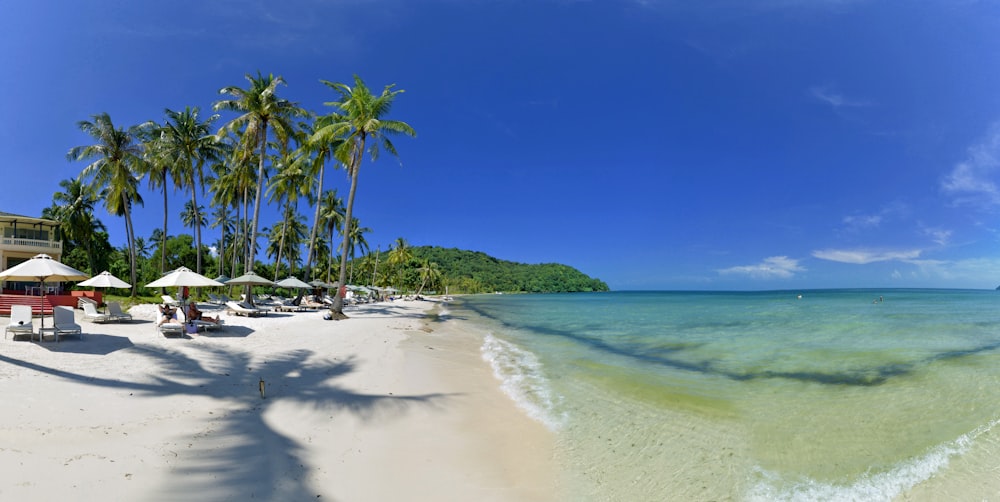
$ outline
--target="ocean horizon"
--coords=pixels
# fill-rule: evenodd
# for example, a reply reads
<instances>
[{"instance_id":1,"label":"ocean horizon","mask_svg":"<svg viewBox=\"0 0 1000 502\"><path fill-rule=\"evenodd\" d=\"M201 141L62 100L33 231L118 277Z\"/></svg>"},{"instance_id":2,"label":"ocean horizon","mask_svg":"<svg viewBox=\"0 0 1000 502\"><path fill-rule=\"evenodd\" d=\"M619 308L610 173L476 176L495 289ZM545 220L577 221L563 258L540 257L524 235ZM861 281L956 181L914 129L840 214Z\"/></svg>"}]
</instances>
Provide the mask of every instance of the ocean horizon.
<instances>
[{"instance_id":1,"label":"ocean horizon","mask_svg":"<svg viewBox=\"0 0 1000 502\"><path fill-rule=\"evenodd\" d=\"M1000 419L1000 309L1000 294L992 290L949 289L863 288L753 291L621 291L594 293L461 296L446 306L446 315L464 320L485 339L482 351L505 391L529 416L545 424L557 438L557 456L574 500L930 500L942 498L982 499L997 495L1000 483L994 479L1000 447L991 434Z\"/></svg>"}]
</instances>

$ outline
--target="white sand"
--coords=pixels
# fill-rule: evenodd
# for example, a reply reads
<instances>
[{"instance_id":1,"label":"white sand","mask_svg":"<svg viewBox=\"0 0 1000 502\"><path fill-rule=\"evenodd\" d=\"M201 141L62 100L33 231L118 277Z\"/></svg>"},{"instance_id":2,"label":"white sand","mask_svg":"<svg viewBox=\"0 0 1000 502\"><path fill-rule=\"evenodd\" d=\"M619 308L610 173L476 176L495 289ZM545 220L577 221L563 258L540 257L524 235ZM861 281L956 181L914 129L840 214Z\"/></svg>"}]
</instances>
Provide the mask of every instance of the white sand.
<instances>
[{"instance_id":1,"label":"white sand","mask_svg":"<svg viewBox=\"0 0 1000 502\"><path fill-rule=\"evenodd\" d=\"M435 303L400 301L348 309L351 320L323 321L320 313L273 314L262 319L222 315L227 329L191 338L165 338L154 329L154 306L133 307L134 323L94 324L77 317L86 339L67 338L59 343L4 339L0 347L0 500L122 500L533 501L560 499L550 432L528 418L503 393L478 351L482 340L461 329L460 321L426 323L424 315ZM258 390L261 378L266 384L264 399Z\"/></svg>"}]
</instances>

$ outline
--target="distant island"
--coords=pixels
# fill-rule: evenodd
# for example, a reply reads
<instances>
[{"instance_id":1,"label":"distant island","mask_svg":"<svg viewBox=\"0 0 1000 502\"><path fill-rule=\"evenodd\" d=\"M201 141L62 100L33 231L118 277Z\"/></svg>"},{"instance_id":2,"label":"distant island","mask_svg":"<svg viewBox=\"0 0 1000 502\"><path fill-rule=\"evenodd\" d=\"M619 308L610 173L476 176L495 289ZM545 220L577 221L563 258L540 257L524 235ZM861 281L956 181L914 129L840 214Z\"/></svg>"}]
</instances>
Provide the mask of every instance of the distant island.
<instances>
[{"instance_id":1,"label":"distant island","mask_svg":"<svg viewBox=\"0 0 1000 502\"><path fill-rule=\"evenodd\" d=\"M530 264L519 263L499 259L481 252L431 246L419 246L409 248L415 261L435 263L442 274L440 283L448 285L450 293L489 293L496 292L519 293L592 292L599 291L609 291L608 284L598 279L592 278L572 267L558 263Z\"/></svg>"}]
</instances>

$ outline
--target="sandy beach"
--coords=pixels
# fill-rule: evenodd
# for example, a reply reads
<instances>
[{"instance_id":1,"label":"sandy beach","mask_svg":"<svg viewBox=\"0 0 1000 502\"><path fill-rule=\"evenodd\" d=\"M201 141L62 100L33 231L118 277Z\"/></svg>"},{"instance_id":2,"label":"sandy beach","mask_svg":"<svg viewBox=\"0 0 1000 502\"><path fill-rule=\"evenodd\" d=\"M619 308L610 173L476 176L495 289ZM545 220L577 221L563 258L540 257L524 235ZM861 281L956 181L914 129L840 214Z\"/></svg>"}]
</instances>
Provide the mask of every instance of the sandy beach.
<instances>
[{"instance_id":1,"label":"sandy beach","mask_svg":"<svg viewBox=\"0 0 1000 502\"><path fill-rule=\"evenodd\" d=\"M543 425L528 418L499 388L499 383L480 354L481 339L461 328L461 322L432 315L440 308L431 301L398 301L350 308L346 321L323 321L321 313L274 313L261 319L223 315L226 329L182 338L165 338L155 328L152 305L132 307L135 322L98 324L77 318L86 336L41 343L5 338L0 351L0 468L5 474L0 485L0 500L147 500L510 501L547 501L560 499L558 476L553 459L553 436Z\"/></svg>"}]
</instances>

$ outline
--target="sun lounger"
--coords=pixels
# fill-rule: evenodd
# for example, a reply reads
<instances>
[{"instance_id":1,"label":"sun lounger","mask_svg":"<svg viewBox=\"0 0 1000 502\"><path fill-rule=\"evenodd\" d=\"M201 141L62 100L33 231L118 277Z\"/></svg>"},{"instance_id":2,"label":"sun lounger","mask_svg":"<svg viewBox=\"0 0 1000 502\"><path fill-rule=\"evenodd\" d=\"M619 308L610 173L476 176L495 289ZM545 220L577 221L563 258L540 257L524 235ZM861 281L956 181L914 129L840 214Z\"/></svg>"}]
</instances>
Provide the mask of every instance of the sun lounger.
<instances>
[{"instance_id":1,"label":"sun lounger","mask_svg":"<svg viewBox=\"0 0 1000 502\"><path fill-rule=\"evenodd\" d=\"M157 326L158 331L165 336L172 335L183 335L185 332L184 325L176 321L171 321L173 322L164 323Z\"/></svg>"},{"instance_id":2,"label":"sun lounger","mask_svg":"<svg viewBox=\"0 0 1000 502\"><path fill-rule=\"evenodd\" d=\"M82 327L75 323L74 313L72 308L64 306L55 306L53 311L54 323L54 331L57 343L60 336L72 335L76 335L83 339Z\"/></svg>"},{"instance_id":3,"label":"sun lounger","mask_svg":"<svg viewBox=\"0 0 1000 502\"><path fill-rule=\"evenodd\" d=\"M248 306L242 303L237 303L232 301L226 302L227 312L245 316L254 316L266 315L266 313L259 309Z\"/></svg>"},{"instance_id":4,"label":"sun lounger","mask_svg":"<svg viewBox=\"0 0 1000 502\"><path fill-rule=\"evenodd\" d=\"M110 319L119 322L125 320L130 321L134 320L130 314L123 312L121 306L119 302L109 302L107 306L108 308Z\"/></svg>"},{"instance_id":5,"label":"sun lounger","mask_svg":"<svg viewBox=\"0 0 1000 502\"><path fill-rule=\"evenodd\" d=\"M175 307L179 306L180 304L177 300L173 299L171 295L161 295L161 298L165 304Z\"/></svg>"},{"instance_id":6,"label":"sun lounger","mask_svg":"<svg viewBox=\"0 0 1000 502\"><path fill-rule=\"evenodd\" d=\"M5 330L5 340L8 333L13 333L14 336L21 334L27 334L33 337L32 312L31 307L27 305L12 305L11 308L10 322Z\"/></svg>"},{"instance_id":7,"label":"sun lounger","mask_svg":"<svg viewBox=\"0 0 1000 502\"><path fill-rule=\"evenodd\" d=\"M112 318L108 315L97 312L95 305L90 302L80 302L84 312L84 319L92 322L101 323L107 322Z\"/></svg>"},{"instance_id":8,"label":"sun lounger","mask_svg":"<svg viewBox=\"0 0 1000 502\"><path fill-rule=\"evenodd\" d=\"M223 327L224 321L220 318L218 322L214 322L202 320L194 320L189 322L192 323L197 327L198 331L207 331L219 329ZM187 324L186 314L179 312L178 316L184 318L177 321L183 324Z\"/></svg>"}]
</instances>

